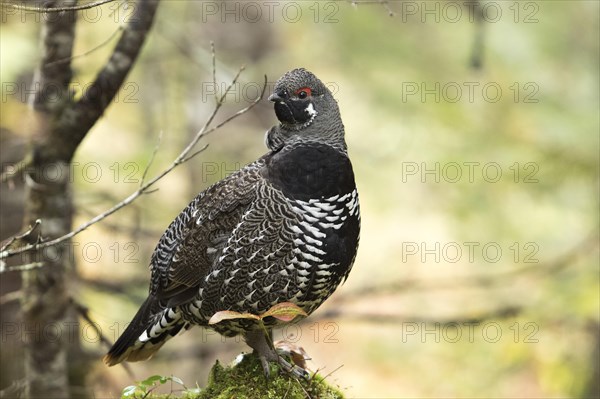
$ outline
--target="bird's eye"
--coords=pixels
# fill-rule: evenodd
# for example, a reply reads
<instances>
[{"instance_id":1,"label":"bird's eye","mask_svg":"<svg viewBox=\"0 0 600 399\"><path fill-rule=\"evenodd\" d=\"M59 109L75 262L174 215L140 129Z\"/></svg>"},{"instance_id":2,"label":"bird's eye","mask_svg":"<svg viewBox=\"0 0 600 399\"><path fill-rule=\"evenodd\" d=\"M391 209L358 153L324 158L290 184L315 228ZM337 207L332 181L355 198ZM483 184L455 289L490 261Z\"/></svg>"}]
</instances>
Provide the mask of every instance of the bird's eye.
<instances>
[{"instance_id":1,"label":"bird's eye","mask_svg":"<svg viewBox=\"0 0 600 399\"><path fill-rule=\"evenodd\" d=\"M297 90L295 93L298 97L300 99L304 99L311 95L311 89L307 87Z\"/></svg>"}]
</instances>

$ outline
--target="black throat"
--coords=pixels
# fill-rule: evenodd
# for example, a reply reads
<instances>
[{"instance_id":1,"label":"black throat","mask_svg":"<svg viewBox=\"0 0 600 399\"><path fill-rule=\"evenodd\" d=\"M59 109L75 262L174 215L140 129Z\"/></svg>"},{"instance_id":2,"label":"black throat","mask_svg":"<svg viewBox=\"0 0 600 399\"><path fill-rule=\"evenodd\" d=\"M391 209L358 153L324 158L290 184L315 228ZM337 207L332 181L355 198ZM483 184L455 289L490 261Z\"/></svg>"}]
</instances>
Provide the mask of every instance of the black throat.
<instances>
[{"instance_id":1,"label":"black throat","mask_svg":"<svg viewBox=\"0 0 600 399\"><path fill-rule=\"evenodd\" d=\"M355 188L355 181L352 166L348 157L343 153L328 145L311 143L290 149L283 148L282 150L268 154L265 159L266 164L262 174L272 184L283 192L286 197L305 201L315 198L325 198L337 195L341 195L352 192Z\"/></svg>"}]
</instances>

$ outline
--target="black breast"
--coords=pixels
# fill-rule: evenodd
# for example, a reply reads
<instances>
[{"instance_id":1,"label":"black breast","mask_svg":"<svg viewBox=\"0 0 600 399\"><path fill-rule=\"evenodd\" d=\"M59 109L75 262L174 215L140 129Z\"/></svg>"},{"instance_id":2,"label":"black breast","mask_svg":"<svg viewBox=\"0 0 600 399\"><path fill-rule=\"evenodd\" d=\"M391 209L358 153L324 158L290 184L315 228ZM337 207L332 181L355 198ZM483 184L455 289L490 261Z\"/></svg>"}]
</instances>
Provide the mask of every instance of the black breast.
<instances>
[{"instance_id":1,"label":"black breast","mask_svg":"<svg viewBox=\"0 0 600 399\"><path fill-rule=\"evenodd\" d=\"M349 193L355 189L354 175L349 158L344 154L330 146L324 145L308 145L296 147L290 150L285 149L267 156L264 177L287 197L304 201Z\"/></svg>"},{"instance_id":2,"label":"black breast","mask_svg":"<svg viewBox=\"0 0 600 399\"><path fill-rule=\"evenodd\" d=\"M295 210L304 217L304 223L297 226L304 236L300 235L300 240L305 242L299 247L300 253L308 253L312 256L304 258L305 263L313 266L310 284L320 284L316 279L319 265L332 265L325 270L333 275L328 279L322 278L321 283L327 286L325 290L327 296L333 291L342 278L347 277L357 251L360 227L360 213L352 165L346 155L329 146L323 145L307 145L270 154L265 159L264 177L274 186L283 192ZM307 249L312 245L317 245L322 252L316 254ZM306 299L311 298L311 292L307 291ZM318 296L323 293L314 293Z\"/></svg>"}]
</instances>

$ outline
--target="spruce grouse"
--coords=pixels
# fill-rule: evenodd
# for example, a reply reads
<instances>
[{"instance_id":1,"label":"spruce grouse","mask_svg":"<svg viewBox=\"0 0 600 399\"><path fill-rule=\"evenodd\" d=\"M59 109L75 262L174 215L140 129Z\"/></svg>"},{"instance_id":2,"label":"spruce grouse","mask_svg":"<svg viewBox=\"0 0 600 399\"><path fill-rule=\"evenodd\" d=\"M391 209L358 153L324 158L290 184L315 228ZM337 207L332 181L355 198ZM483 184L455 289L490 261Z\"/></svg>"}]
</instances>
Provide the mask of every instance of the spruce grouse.
<instances>
[{"instance_id":1,"label":"spruce grouse","mask_svg":"<svg viewBox=\"0 0 600 399\"><path fill-rule=\"evenodd\" d=\"M348 157L343 125L337 103L328 89L312 72L299 68L288 72L279 79L269 100L274 102L275 113L280 123L266 133L266 143L270 151L259 159L201 192L170 225L159 241L151 259L151 279L149 295L127 328L103 359L110 367L123 361L138 361L148 359L168 340L181 331L195 325L209 327L226 336L243 335L248 345L254 349L268 374L268 361L277 362L289 371L298 371L274 351L255 321L247 319L226 320L209 326L208 321L215 313L224 310L262 314L277 303L292 302L309 314L319 307L348 276L355 258L359 241L360 211L352 166ZM269 329L276 325L277 319L265 318Z\"/></svg>"}]
</instances>

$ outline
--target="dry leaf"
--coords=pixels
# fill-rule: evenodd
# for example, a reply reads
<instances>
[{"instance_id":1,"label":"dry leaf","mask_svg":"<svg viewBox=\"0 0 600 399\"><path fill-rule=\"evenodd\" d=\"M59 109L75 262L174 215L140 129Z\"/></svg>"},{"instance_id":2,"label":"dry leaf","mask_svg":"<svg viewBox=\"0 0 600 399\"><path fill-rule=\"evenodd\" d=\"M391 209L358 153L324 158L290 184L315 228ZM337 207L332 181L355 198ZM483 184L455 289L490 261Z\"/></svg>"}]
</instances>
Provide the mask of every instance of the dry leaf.
<instances>
[{"instance_id":1,"label":"dry leaf","mask_svg":"<svg viewBox=\"0 0 600 399\"><path fill-rule=\"evenodd\" d=\"M308 316L306 312L296 305L290 302L286 302L277 304L272 307L267 311L260 316L261 319L270 316L286 322L293 320L297 316Z\"/></svg>"},{"instance_id":2,"label":"dry leaf","mask_svg":"<svg viewBox=\"0 0 600 399\"><path fill-rule=\"evenodd\" d=\"M239 319L251 319L260 320L260 317L253 314L247 313L242 313L231 311L225 310L227 311L220 311L215 313L210 319L208 323L209 325L216 324L224 320Z\"/></svg>"},{"instance_id":3,"label":"dry leaf","mask_svg":"<svg viewBox=\"0 0 600 399\"><path fill-rule=\"evenodd\" d=\"M274 342L274 347L279 351L281 351L289 355L292 360L294 364L306 370L308 369L307 366L306 361L311 359L307 352L302 347L292 343L281 340Z\"/></svg>"}]
</instances>

